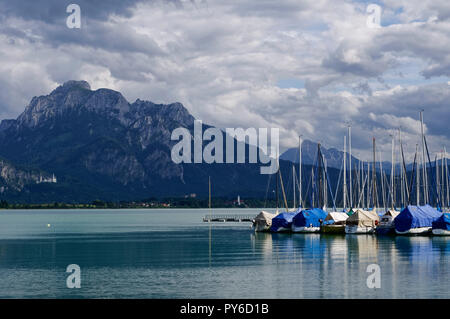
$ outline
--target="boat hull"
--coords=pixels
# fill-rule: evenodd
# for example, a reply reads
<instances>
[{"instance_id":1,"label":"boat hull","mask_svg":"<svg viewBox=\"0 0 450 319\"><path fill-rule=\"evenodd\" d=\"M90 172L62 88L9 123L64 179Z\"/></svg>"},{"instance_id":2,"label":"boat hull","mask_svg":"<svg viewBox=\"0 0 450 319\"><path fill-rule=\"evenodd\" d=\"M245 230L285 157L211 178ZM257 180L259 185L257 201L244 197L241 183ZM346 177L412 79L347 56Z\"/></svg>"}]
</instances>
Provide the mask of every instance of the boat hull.
<instances>
[{"instance_id":1,"label":"boat hull","mask_svg":"<svg viewBox=\"0 0 450 319\"><path fill-rule=\"evenodd\" d=\"M440 229L432 229L432 234L436 236L450 236L450 230Z\"/></svg>"},{"instance_id":2,"label":"boat hull","mask_svg":"<svg viewBox=\"0 0 450 319\"><path fill-rule=\"evenodd\" d=\"M432 229L431 227L421 227L419 228L413 228L406 231L401 231L395 230L396 234L401 235L428 235L431 233Z\"/></svg>"},{"instance_id":3,"label":"boat hull","mask_svg":"<svg viewBox=\"0 0 450 319\"><path fill-rule=\"evenodd\" d=\"M395 227L393 226L378 226L376 229L376 234L379 235L394 235L395 233Z\"/></svg>"},{"instance_id":4,"label":"boat hull","mask_svg":"<svg viewBox=\"0 0 450 319\"><path fill-rule=\"evenodd\" d=\"M345 225L324 225L323 227L322 225L321 231L322 233L335 234L345 234Z\"/></svg>"},{"instance_id":5,"label":"boat hull","mask_svg":"<svg viewBox=\"0 0 450 319\"><path fill-rule=\"evenodd\" d=\"M278 228L275 230L274 231L271 227L270 231L272 232L279 233L281 233L279 232L284 233L291 232L291 228L280 227Z\"/></svg>"},{"instance_id":6,"label":"boat hull","mask_svg":"<svg viewBox=\"0 0 450 319\"><path fill-rule=\"evenodd\" d=\"M315 233L320 232L320 227L302 227L292 226L292 232L299 233Z\"/></svg>"},{"instance_id":7,"label":"boat hull","mask_svg":"<svg viewBox=\"0 0 450 319\"><path fill-rule=\"evenodd\" d=\"M270 230L270 225L259 225L257 224L254 226L255 232L269 232Z\"/></svg>"},{"instance_id":8,"label":"boat hull","mask_svg":"<svg viewBox=\"0 0 450 319\"><path fill-rule=\"evenodd\" d=\"M348 234L372 234L375 232L375 228L373 227L362 227L350 225L346 225L348 226L345 226L345 233Z\"/></svg>"}]
</instances>

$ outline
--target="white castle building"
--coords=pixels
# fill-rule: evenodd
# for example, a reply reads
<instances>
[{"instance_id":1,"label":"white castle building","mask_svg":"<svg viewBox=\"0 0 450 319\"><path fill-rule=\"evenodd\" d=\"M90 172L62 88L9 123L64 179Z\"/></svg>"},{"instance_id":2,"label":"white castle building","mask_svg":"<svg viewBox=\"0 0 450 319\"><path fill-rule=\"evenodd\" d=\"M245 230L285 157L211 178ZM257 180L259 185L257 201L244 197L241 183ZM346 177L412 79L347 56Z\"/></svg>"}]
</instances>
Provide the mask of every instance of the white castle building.
<instances>
[{"instance_id":1,"label":"white castle building","mask_svg":"<svg viewBox=\"0 0 450 319\"><path fill-rule=\"evenodd\" d=\"M40 177L38 181L36 182L37 184L44 183L57 183L57 179L55 175L53 173L51 178L45 178L45 177L43 178L41 174Z\"/></svg>"}]
</instances>

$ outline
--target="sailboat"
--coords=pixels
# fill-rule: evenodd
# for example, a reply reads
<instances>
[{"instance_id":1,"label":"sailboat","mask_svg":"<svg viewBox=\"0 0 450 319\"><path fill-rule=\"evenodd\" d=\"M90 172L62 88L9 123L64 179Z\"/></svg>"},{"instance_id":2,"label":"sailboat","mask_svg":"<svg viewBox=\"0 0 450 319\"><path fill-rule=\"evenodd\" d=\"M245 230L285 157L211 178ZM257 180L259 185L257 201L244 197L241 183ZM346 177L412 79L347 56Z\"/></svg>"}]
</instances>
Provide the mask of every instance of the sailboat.
<instances>
[{"instance_id":1,"label":"sailboat","mask_svg":"<svg viewBox=\"0 0 450 319\"><path fill-rule=\"evenodd\" d=\"M317 172L318 170L317 179L317 183L318 185L316 190L317 194L317 206L324 208L299 209L299 208L296 215L294 216L292 224L292 232L312 233L319 232L321 226L323 222L327 216L327 212L324 210L326 206L327 198L327 182L326 167L323 155L320 148L320 143L318 144L317 159Z\"/></svg>"},{"instance_id":2,"label":"sailboat","mask_svg":"<svg viewBox=\"0 0 450 319\"><path fill-rule=\"evenodd\" d=\"M392 145L391 178L391 209L387 210L385 214L380 217L380 221L376 229L376 233L379 235L390 235L395 234L395 229L394 220L400 213L399 211L395 210L394 195L393 195L395 187L394 186L394 169L395 165L394 158L394 137L392 137Z\"/></svg>"},{"instance_id":3,"label":"sailboat","mask_svg":"<svg viewBox=\"0 0 450 319\"><path fill-rule=\"evenodd\" d=\"M376 207L378 206L378 202L377 185L375 163L376 160L375 155L375 138L373 138L373 155L372 178L372 205L373 209L369 211L358 209L346 220L345 233L350 234L369 234L374 233L376 228L379 223L380 218L376 211Z\"/></svg>"},{"instance_id":4,"label":"sailboat","mask_svg":"<svg viewBox=\"0 0 450 319\"><path fill-rule=\"evenodd\" d=\"M430 234L432 231L433 222L437 221L441 217L442 213L439 212L435 209L429 205L419 206L408 205L401 212L394 220L396 233L400 235L423 235Z\"/></svg>"},{"instance_id":5,"label":"sailboat","mask_svg":"<svg viewBox=\"0 0 450 319\"><path fill-rule=\"evenodd\" d=\"M395 230L398 235L427 235L432 233L433 222L435 225L443 225L439 223L435 223L443 214L428 204L430 199L429 188L434 189L428 182L429 182L427 174L425 153L428 158L428 163L430 166L430 158L424 133L423 114L423 110L420 113L421 136L422 148L422 170L423 192L423 201L426 205L419 206L420 201L419 194L420 196L419 187L420 187L419 180L420 176L418 167L417 165L416 176L417 206L409 205L402 210L395 220ZM439 208L440 205L440 200L436 193L436 203Z\"/></svg>"},{"instance_id":6,"label":"sailboat","mask_svg":"<svg viewBox=\"0 0 450 319\"><path fill-rule=\"evenodd\" d=\"M269 232L272 225L272 219L278 215L278 201L277 203L277 208L275 213L271 213L267 211L263 210L257 215L255 217L252 221L252 225L256 233L257 232ZM269 174L267 189L269 189L270 181L270 175ZM278 200L278 182L277 185L277 190L276 195ZM267 198L267 192L266 194L266 200Z\"/></svg>"},{"instance_id":7,"label":"sailboat","mask_svg":"<svg viewBox=\"0 0 450 319\"><path fill-rule=\"evenodd\" d=\"M394 221L396 217L400 214L400 212L393 209L389 209L385 214L381 216L380 221L376 229L376 233L379 235L388 235L395 234L395 228Z\"/></svg>"},{"instance_id":8,"label":"sailboat","mask_svg":"<svg viewBox=\"0 0 450 319\"><path fill-rule=\"evenodd\" d=\"M328 213L319 208L309 209L299 210L293 218L292 227L292 232L307 233L315 233L319 232L323 221L327 218Z\"/></svg>"},{"instance_id":9,"label":"sailboat","mask_svg":"<svg viewBox=\"0 0 450 319\"><path fill-rule=\"evenodd\" d=\"M337 233L344 234L345 232L345 228L346 222L349 217L350 216L346 213L342 212L330 212L325 219L323 224L321 228L321 232L326 233Z\"/></svg>"},{"instance_id":10,"label":"sailboat","mask_svg":"<svg viewBox=\"0 0 450 319\"><path fill-rule=\"evenodd\" d=\"M438 236L450 236L450 213L445 213L435 221L432 224L432 234Z\"/></svg>"},{"instance_id":11,"label":"sailboat","mask_svg":"<svg viewBox=\"0 0 450 319\"><path fill-rule=\"evenodd\" d=\"M322 233L332 233L337 234L335 233L345 234L345 229L346 221L350 215L345 212L346 208L347 191L346 174L346 138L344 135L344 145L343 168L344 175L343 188L343 206L344 212L336 212L338 211L328 213L320 229Z\"/></svg>"},{"instance_id":12,"label":"sailboat","mask_svg":"<svg viewBox=\"0 0 450 319\"><path fill-rule=\"evenodd\" d=\"M272 226L272 219L278 215L276 214L265 211L261 211L253 220L253 226L256 232L266 232L270 231L270 227Z\"/></svg>"},{"instance_id":13,"label":"sailboat","mask_svg":"<svg viewBox=\"0 0 450 319\"><path fill-rule=\"evenodd\" d=\"M290 212L287 201L281 172L277 157L278 168L277 172L279 179L286 211L278 214L272 219L272 224L270 227L270 232L290 232L293 218L298 212ZM278 201L278 196L277 199Z\"/></svg>"}]
</instances>

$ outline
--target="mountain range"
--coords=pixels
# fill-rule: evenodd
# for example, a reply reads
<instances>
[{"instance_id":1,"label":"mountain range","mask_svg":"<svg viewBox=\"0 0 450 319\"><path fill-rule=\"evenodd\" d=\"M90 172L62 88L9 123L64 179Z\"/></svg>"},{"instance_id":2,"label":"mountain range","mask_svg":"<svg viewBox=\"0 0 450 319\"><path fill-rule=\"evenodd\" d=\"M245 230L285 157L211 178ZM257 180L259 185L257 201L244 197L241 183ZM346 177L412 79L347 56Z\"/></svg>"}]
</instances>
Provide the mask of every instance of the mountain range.
<instances>
[{"instance_id":1,"label":"mountain range","mask_svg":"<svg viewBox=\"0 0 450 319\"><path fill-rule=\"evenodd\" d=\"M181 196L188 194L206 195L208 191L208 177L212 176L214 196L265 196L268 175L260 175L260 164L175 164L171 159L171 149L175 142L171 140L171 133L175 128L182 127L193 133L194 118L181 103L159 104L140 100L130 103L119 92L108 89L92 90L86 81L69 81L53 90L49 95L34 97L17 119L3 120L0 125L0 195L3 199L22 202L83 202L97 199L115 201L121 200L128 201L152 197ZM50 181L54 173L57 183ZM42 179L49 182L39 183Z\"/></svg>"},{"instance_id":2,"label":"mountain range","mask_svg":"<svg viewBox=\"0 0 450 319\"><path fill-rule=\"evenodd\" d=\"M275 188L273 177L269 186L270 176L260 174L260 164L245 163L241 164L174 163L171 158L171 150L176 141L171 141L171 133L175 128L184 127L193 134L195 119L181 103L159 104L138 99L132 103L128 102L120 92L104 88L93 90L86 81L68 81L45 96L33 97L23 113L15 119L6 119L0 122L0 198L14 202L86 202L98 199L108 201L129 201L155 197L208 196L208 177L213 181L213 196L267 197L269 189ZM334 148L327 149L322 147L322 152L327 161L331 181L338 180L344 153ZM304 166L303 182L306 186L317 152L317 144L306 139L302 145L302 159ZM292 184L291 166L298 161L298 148L292 148L283 153L280 158L281 174ZM352 156L355 167L360 160ZM212 127L204 124L203 130ZM247 157L249 147L246 143Z\"/></svg>"}]
</instances>

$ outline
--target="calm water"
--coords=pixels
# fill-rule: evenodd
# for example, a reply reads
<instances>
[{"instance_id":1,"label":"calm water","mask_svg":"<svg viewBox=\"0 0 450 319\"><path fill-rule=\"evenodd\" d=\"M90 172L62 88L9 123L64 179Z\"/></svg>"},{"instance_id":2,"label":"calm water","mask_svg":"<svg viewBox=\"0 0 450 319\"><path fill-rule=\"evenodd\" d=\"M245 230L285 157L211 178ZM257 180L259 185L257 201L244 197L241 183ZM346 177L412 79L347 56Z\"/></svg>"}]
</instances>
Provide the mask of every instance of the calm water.
<instances>
[{"instance_id":1,"label":"calm water","mask_svg":"<svg viewBox=\"0 0 450 319\"><path fill-rule=\"evenodd\" d=\"M378 237L370 235L337 236L313 234L254 234L249 223L227 223L210 225L201 221L207 210L115 210L9 211L1 210L0 215L0 298L251 298L450 298L450 238L426 237ZM66 266L77 263L81 268L81 289L66 288ZM367 266L375 263L381 267L381 289L369 289L366 284ZM233 210L232 213L256 214L258 210ZM227 213L231 210L213 210L218 214Z\"/></svg>"}]
</instances>

